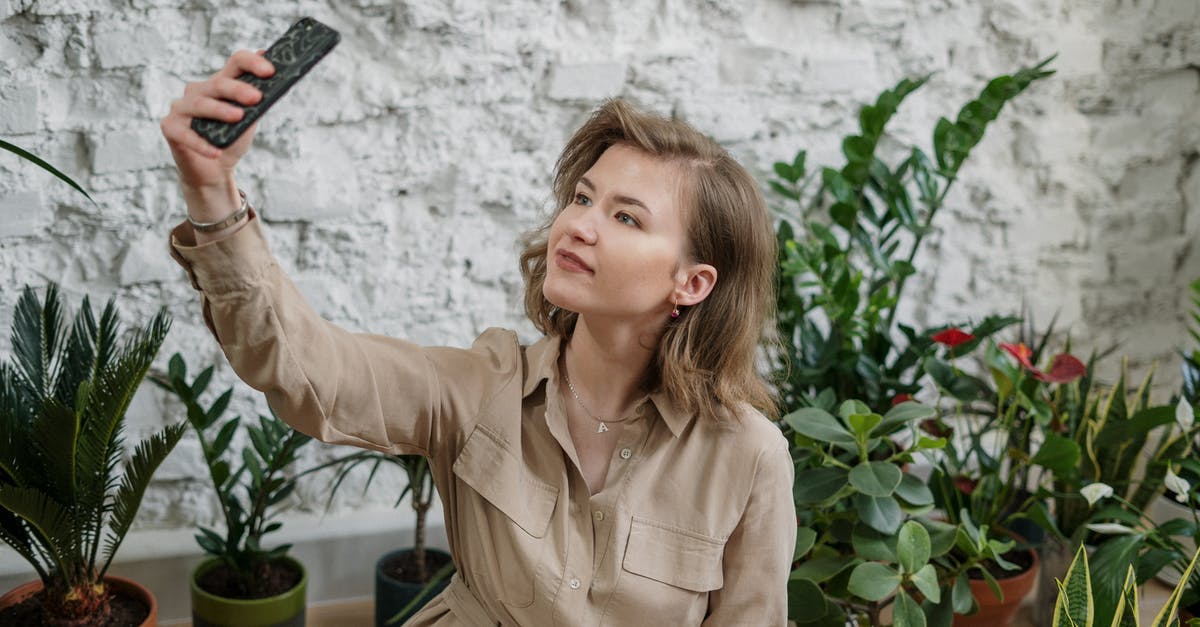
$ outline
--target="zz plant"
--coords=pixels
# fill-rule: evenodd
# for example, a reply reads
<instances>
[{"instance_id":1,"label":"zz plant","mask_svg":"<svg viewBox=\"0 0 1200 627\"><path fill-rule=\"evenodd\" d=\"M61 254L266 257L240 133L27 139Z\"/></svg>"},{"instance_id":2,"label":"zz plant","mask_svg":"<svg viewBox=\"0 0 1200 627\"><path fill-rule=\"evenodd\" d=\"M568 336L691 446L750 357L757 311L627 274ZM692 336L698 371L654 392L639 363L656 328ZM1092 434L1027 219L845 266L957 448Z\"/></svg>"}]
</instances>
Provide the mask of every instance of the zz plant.
<instances>
[{"instance_id":1,"label":"zz plant","mask_svg":"<svg viewBox=\"0 0 1200 627\"><path fill-rule=\"evenodd\" d=\"M886 126L904 100L927 81L905 79L859 110L859 132L845 137L841 148L846 160L842 167L809 172L806 150L799 151L793 160L773 165L778 178L768 184L789 203L778 228L780 248L777 301L777 331L784 348L776 375L784 405L790 409L813 405L817 395L829 389L836 398L859 398L875 411L884 411L897 395L917 393L926 372L943 365L930 358L935 330L921 333L895 320L908 279L916 273L915 259L967 158L1006 103L1052 72L1045 69L1052 58L1013 74L993 78L978 96L961 108L954 121L940 117L932 132L932 157L914 145L896 166L887 165L876 153ZM967 402L987 396L987 388L961 375L952 389ZM1015 321L1011 318L988 317L969 330L980 341ZM809 189L815 180L820 182L815 192Z\"/></svg>"},{"instance_id":2,"label":"zz plant","mask_svg":"<svg viewBox=\"0 0 1200 627\"><path fill-rule=\"evenodd\" d=\"M104 577L134 519L153 473L183 435L187 426L180 424L166 427L140 442L129 459L125 459L124 420L128 407L168 332L171 320L163 308L144 326L136 328L124 338L116 305L111 299L97 320L86 296L70 327L65 326L63 301L57 286L51 283L42 302L28 285L17 302L12 330L12 361L0 364L0 538L31 564L43 583L43 623L49 625L100 625L112 610Z\"/></svg>"},{"instance_id":3,"label":"zz plant","mask_svg":"<svg viewBox=\"0 0 1200 627\"><path fill-rule=\"evenodd\" d=\"M272 413L268 416L260 415L256 425L238 416L222 422L221 418L228 407L234 389L228 388L206 408L199 401L213 378L213 366L206 368L189 382L185 363L181 355L175 353L170 360L166 376L156 375L151 378L158 386L178 397L187 408L187 421L197 435L223 517L224 534L208 527L200 527L196 540L205 553L219 559L233 574L238 598L262 598L271 594L267 587L271 565L292 547L288 544L267 548L263 543L263 536L281 529L283 523L277 519L280 504L294 492L298 480L305 475L342 463L345 458L335 460L295 473L290 470L298 459L298 452L313 439L292 429ZM235 436L242 429L250 444L231 456Z\"/></svg>"}]
</instances>

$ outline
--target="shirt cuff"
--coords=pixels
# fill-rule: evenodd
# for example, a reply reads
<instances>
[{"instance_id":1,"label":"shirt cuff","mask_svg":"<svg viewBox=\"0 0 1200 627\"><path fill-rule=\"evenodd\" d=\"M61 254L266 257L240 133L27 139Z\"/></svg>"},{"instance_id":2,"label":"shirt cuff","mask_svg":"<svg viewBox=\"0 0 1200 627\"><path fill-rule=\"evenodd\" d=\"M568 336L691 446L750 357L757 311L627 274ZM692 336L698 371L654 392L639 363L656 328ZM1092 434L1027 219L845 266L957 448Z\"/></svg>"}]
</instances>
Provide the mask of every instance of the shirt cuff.
<instances>
[{"instance_id":1,"label":"shirt cuff","mask_svg":"<svg viewBox=\"0 0 1200 627\"><path fill-rule=\"evenodd\" d=\"M267 268L275 264L259 220L254 209L250 207L248 221L235 232L220 240L196 245L194 228L185 220L171 230L169 240L171 257L185 270L194 289L204 292L243 289L256 281Z\"/></svg>"}]
</instances>

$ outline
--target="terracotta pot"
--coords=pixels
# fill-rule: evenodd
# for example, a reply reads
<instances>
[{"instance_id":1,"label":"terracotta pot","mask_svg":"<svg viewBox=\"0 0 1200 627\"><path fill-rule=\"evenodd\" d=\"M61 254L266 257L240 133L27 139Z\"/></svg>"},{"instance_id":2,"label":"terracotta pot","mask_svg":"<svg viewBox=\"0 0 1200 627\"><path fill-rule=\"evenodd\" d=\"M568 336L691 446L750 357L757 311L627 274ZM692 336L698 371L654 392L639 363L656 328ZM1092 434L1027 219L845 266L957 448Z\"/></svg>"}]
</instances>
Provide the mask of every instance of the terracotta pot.
<instances>
[{"instance_id":1,"label":"terracotta pot","mask_svg":"<svg viewBox=\"0 0 1200 627\"><path fill-rule=\"evenodd\" d=\"M954 627L1000 627L1012 625L1022 601L1032 590L1039 570L1039 561L1037 552L1031 549L1032 562L1029 569L1012 577L997 579L1003 595L1003 602L998 599L984 580L971 579L969 583L973 594L981 607L977 613L969 616L955 615L953 622Z\"/></svg>"},{"instance_id":2,"label":"terracotta pot","mask_svg":"<svg viewBox=\"0 0 1200 627\"><path fill-rule=\"evenodd\" d=\"M148 589L133 581L123 577L109 575L104 577L105 583L122 596L137 598L147 605L148 611L147 618L137 627L157 627L157 605L156 598ZM20 603L42 590L44 584L39 580L21 585L0 597L0 610Z\"/></svg>"},{"instance_id":3,"label":"terracotta pot","mask_svg":"<svg viewBox=\"0 0 1200 627\"><path fill-rule=\"evenodd\" d=\"M192 627L303 627L305 623L307 573L300 562L286 556L281 559L290 563L301 573L301 580L290 590L268 598L246 600L221 597L210 593L200 588L197 582L201 576L221 563L219 559L211 558L199 564L193 572L191 580Z\"/></svg>"}]
</instances>

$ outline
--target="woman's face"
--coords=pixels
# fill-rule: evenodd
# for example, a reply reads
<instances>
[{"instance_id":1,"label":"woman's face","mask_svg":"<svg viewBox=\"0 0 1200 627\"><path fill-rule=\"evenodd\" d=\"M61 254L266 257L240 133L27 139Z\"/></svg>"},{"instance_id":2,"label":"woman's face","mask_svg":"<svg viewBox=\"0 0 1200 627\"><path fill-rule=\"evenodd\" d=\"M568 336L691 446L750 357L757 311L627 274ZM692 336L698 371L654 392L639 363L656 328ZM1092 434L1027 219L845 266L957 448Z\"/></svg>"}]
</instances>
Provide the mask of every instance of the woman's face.
<instances>
[{"instance_id":1,"label":"woman's face","mask_svg":"<svg viewBox=\"0 0 1200 627\"><path fill-rule=\"evenodd\" d=\"M576 184L574 200L552 222L548 242L547 271L542 293L555 306L587 316L665 322L672 307L672 297L678 283L685 280L686 222L680 199L680 169L627 144L611 145Z\"/></svg>"}]
</instances>

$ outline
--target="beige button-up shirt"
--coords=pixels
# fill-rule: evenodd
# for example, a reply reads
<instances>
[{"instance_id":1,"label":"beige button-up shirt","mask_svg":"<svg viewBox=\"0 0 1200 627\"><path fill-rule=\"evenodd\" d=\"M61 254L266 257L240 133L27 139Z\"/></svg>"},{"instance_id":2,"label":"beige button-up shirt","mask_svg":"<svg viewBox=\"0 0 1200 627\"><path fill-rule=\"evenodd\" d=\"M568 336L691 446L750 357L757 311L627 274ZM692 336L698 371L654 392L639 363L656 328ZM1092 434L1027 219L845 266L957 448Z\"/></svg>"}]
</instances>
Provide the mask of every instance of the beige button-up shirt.
<instances>
[{"instance_id":1,"label":"beige button-up shirt","mask_svg":"<svg viewBox=\"0 0 1200 627\"><path fill-rule=\"evenodd\" d=\"M782 626L786 624L786 583L797 535L792 486L794 468L781 430L757 412L743 408L737 424L722 424L681 413L662 394L650 394L621 432L602 491L591 496L569 434L558 383L558 338L548 338L523 347L511 330L486 330L469 349L423 347L394 338L346 331L316 315L274 260L255 216L239 232L199 247L187 222L172 230L171 251L201 293L204 318L240 378L265 394L271 407L294 428L322 440L397 454L428 456L444 511L450 550L459 571L448 588L405 624L423 627L548 626Z\"/></svg>"}]
</instances>

